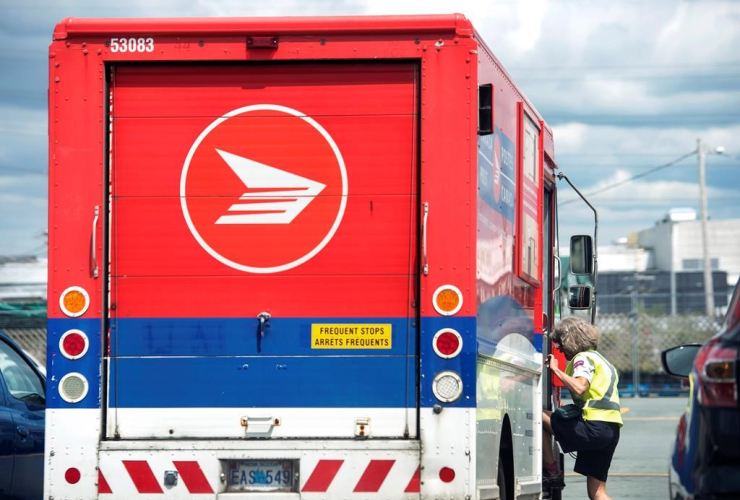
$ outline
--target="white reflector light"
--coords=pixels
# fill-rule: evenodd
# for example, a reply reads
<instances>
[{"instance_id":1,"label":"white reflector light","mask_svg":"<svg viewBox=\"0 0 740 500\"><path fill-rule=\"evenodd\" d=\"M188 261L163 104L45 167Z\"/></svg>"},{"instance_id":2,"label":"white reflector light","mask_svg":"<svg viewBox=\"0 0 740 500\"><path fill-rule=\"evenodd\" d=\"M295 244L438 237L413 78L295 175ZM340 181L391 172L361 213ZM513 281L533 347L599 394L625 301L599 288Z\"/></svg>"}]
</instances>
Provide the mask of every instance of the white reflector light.
<instances>
[{"instance_id":1,"label":"white reflector light","mask_svg":"<svg viewBox=\"0 0 740 500\"><path fill-rule=\"evenodd\" d=\"M59 392L63 400L69 403L76 403L84 399L88 392L88 382L82 374L78 373L70 373L61 378L59 385Z\"/></svg>"},{"instance_id":2,"label":"white reflector light","mask_svg":"<svg viewBox=\"0 0 740 500\"><path fill-rule=\"evenodd\" d=\"M443 402L450 403L456 401L461 396L463 388L462 380L457 373L450 371L445 371L439 373L435 378L432 386L435 397Z\"/></svg>"}]
</instances>

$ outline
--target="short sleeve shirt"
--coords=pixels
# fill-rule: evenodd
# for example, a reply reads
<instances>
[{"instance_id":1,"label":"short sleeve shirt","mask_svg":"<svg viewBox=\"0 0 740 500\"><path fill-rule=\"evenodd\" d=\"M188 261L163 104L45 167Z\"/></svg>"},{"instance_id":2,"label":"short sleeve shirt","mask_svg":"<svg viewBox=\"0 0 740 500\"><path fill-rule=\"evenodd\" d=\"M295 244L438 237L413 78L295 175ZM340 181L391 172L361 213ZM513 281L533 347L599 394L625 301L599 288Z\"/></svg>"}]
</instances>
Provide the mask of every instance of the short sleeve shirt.
<instances>
[{"instance_id":1,"label":"short sleeve shirt","mask_svg":"<svg viewBox=\"0 0 740 500\"><path fill-rule=\"evenodd\" d=\"M594 375L595 367L592 361L586 355L582 354L577 354L573 359L572 365L573 367L573 373L570 375L575 378L580 377L585 378L590 384Z\"/></svg>"}]
</instances>

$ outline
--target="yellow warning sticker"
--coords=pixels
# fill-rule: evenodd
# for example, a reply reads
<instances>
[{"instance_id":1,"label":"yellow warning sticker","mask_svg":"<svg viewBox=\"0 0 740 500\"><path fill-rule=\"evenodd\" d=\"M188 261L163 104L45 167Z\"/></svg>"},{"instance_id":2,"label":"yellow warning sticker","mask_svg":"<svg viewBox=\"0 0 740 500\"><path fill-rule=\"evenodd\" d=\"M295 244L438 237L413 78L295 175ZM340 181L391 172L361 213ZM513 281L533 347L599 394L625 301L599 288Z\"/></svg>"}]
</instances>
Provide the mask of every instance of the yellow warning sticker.
<instances>
[{"instance_id":1,"label":"yellow warning sticker","mask_svg":"<svg viewBox=\"0 0 740 500\"><path fill-rule=\"evenodd\" d=\"M311 349L392 349L392 324L311 324Z\"/></svg>"}]
</instances>

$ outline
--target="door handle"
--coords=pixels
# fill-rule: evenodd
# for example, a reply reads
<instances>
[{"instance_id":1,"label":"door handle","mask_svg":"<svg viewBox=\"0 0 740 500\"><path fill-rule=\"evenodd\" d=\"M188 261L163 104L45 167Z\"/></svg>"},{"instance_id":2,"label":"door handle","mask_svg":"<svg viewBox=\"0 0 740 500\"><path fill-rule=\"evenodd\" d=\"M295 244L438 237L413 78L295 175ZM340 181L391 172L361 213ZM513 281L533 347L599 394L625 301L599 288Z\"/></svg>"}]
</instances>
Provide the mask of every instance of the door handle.
<instances>
[{"instance_id":1,"label":"door handle","mask_svg":"<svg viewBox=\"0 0 740 500\"><path fill-rule=\"evenodd\" d=\"M429 269L428 263L427 248L427 226L429 210L429 205L426 201L423 206L422 240L423 266L423 273L425 276L428 275Z\"/></svg>"},{"instance_id":2,"label":"door handle","mask_svg":"<svg viewBox=\"0 0 740 500\"><path fill-rule=\"evenodd\" d=\"M94 217L92 225L92 230L91 249L93 265L93 276L96 280L99 274L97 258L96 251L96 227L98 222L99 216L99 206L94 206Z\"/></svg>"},{"instance_id":3,"label":"door handle","mask_svg":"<svg viewBox=\"0 0 740 500\"><path fill-rule=\"evenodd\" d=\"M30 433L27 427L23 426L17 426L16 430L17 430L18 435L22 438L27 438L30 434Z\"/></svg>"}]
</instances>

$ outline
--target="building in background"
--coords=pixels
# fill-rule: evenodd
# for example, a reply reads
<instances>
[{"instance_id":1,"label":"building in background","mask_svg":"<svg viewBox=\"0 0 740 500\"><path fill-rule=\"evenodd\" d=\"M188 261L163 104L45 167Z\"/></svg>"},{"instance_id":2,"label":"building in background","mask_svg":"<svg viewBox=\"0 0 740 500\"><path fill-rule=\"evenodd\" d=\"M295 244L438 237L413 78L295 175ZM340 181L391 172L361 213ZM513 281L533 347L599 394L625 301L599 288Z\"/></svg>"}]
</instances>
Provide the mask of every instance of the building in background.
<instances>
[{"instance_id":1,"label":"building in background","mask_svg":"<svg viewBox=\"0 0 740 500\"><path fill-rule=\"evenodd\" d=\"M636 245L649 251L654 259L650 268L671 272L703 271L703 260L701 223L695 211L689 209L671 210L667 216L652 227L638 232L636 236ZM712 269L727 271L728 285L734 286L740 275L740 219L708 220L708 245Z\"/></svg>"},{"instance_id":2,"label":"building in background","mask_svg":"<svg viewBox=\"0 0 740 500\"><path fill-rule=\"evenodd\" d=\"M674 209L652 227L632 234L610 245L599 248L598 308L601 313L627 313L638 307L653 310L656 314L701 313L705 307L701 226L695 211L690 209ZM709 251L712 265L713 289L717 313L721 314L727 305L728 297L740 275L740 220L708 220ZM632 295L639 295L637 305Z\"/></svg>"},{"instance_id":3,"label":"building in background","mask_svg":"<svg viewBox=\"0 0 740 500\"><path fill-rule=\"evenodd\" d=\"M599 273L598 289L599 293L598 305L600 314L626 314L632 312L635 308L653 315L664 315L673 313L690 314L704 314L706 310L703 277L703 271L678 272L673 275L675 282L672 289L672 276L670 272L653 270L640 272L608 271ZM727 307L732 288L727 285L727 273L723 271L713 271L713 286L715 301L715 307L722 311Z\"/></svg>"}]
</instances>

